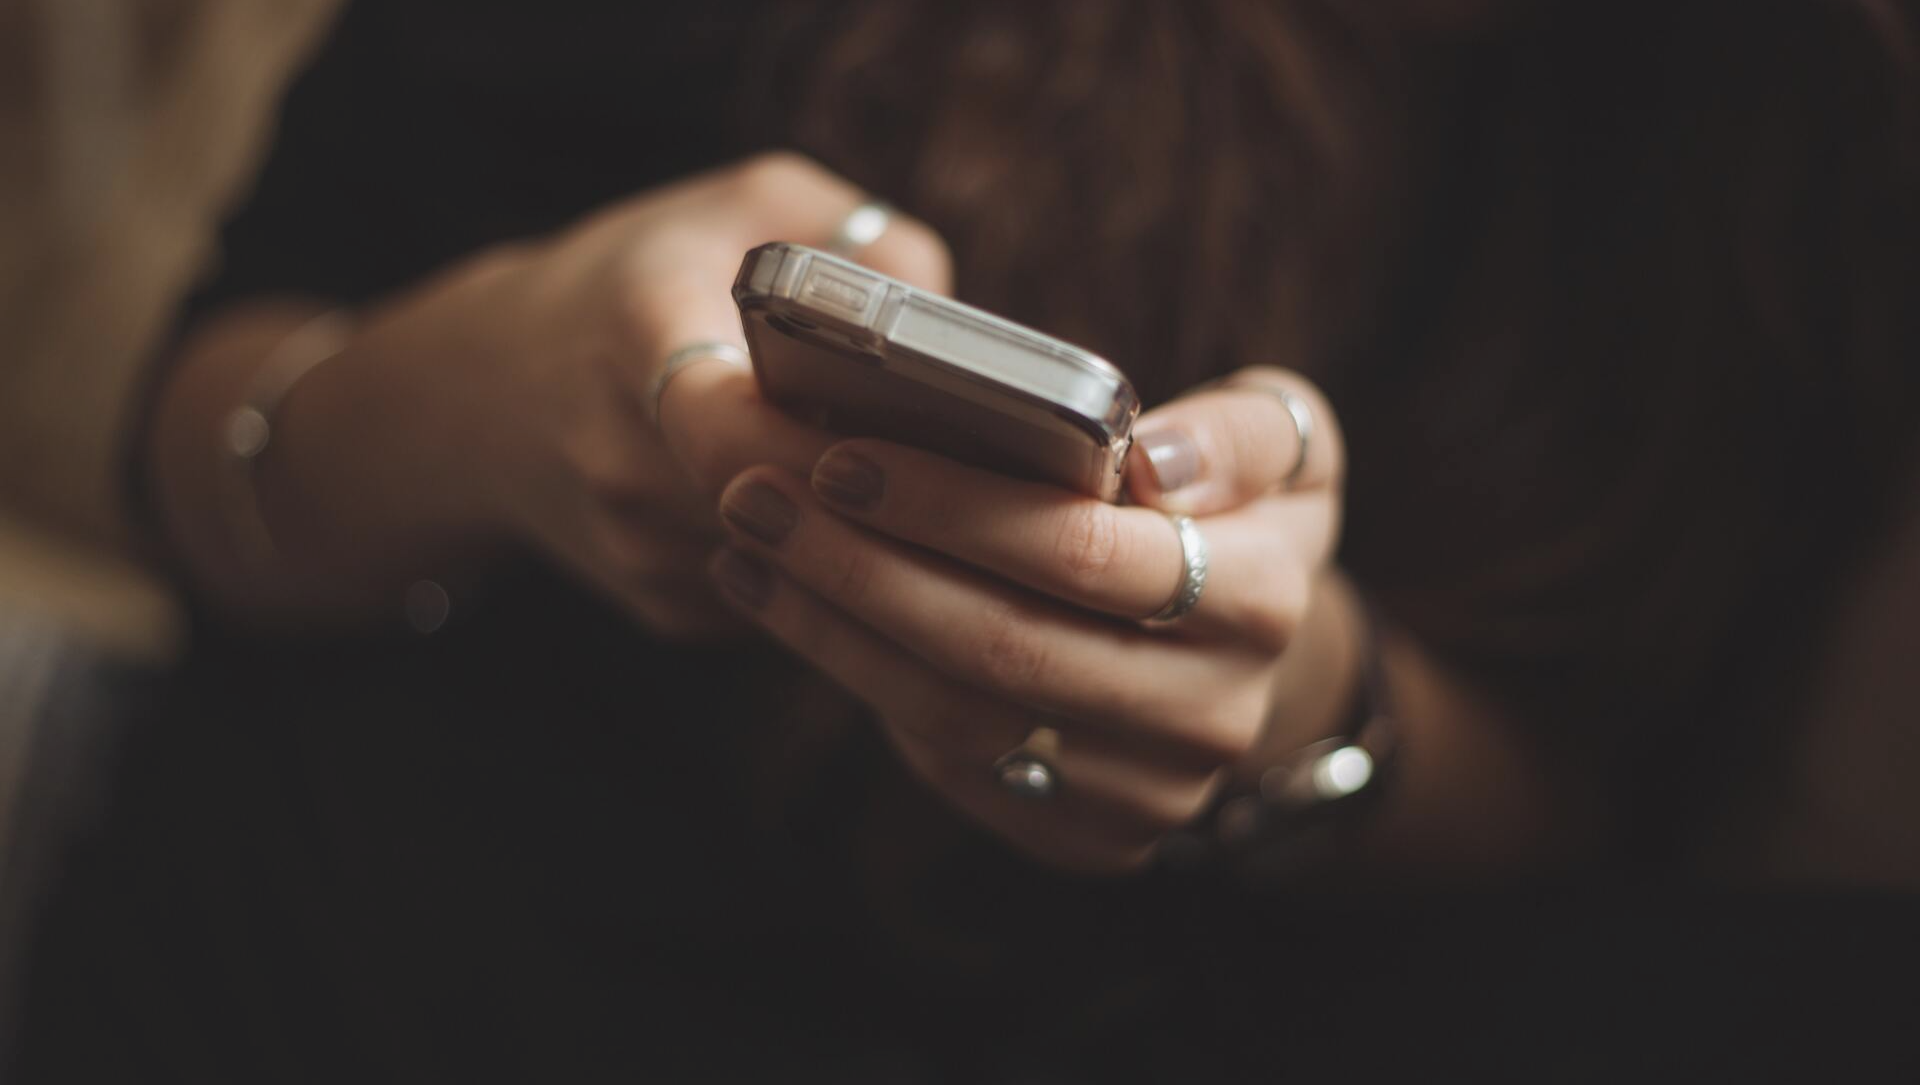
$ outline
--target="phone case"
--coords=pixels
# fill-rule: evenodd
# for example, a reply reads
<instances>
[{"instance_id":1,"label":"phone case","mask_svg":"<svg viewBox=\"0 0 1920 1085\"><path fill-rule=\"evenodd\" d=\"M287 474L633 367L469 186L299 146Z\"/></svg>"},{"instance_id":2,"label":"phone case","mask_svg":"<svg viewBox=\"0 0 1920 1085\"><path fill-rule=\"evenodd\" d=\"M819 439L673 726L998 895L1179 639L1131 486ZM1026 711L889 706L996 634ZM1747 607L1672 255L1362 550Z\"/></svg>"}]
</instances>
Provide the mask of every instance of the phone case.
<instances>
[{"instance_id":1,"label":"phone case","mask_svg":"<svg viewBox=\"0 0 1920 1085\"><path fill-rule=\"evenodd\" d=\"M748 252L733 288L758 379L766 396L802 419L850 436L874 436L913 445L995 471L1056 484L1110 501L1117 498L1139 400L1124 375L1099 357L1031 329L914 287L821 251L789 243L771 243Z\"/></svg>"}]
</instances>

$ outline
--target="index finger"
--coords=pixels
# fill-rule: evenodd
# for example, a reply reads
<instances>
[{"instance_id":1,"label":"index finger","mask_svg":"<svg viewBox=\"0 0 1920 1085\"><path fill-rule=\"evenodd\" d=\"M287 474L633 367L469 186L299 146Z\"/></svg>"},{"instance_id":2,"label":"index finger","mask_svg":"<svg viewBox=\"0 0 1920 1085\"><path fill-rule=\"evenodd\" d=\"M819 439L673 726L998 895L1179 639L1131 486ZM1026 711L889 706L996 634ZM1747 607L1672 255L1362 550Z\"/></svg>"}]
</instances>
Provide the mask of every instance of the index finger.
<instances>
[{"instance_id":1,"label":"index finger","mask_svg":"<svg viewBox=\"0 0 1920 1085\"><path fill-rule=\"evenodd\" d=\"M1153 410L1139 420L1127 465L1127 487L1134 501L1153 508L1199 516L1230 510L1277 490L1311 490L1337 485L1344 471L1344 446L1337 418L1321 392L1297 373L1269 367L1243 369L1220 383Z\"/></svg>"},{"instance_id":2,"label":"index finger","mask_svg":"<svg viewBox=\"0 0 1920 1085\"><path fill-rule=\"evenodd\" d=\"M692 214L709 219L726 261L723 269L693 271L676 282L659 284L656 304L644 306L653 318L656 355L651 361L654 371L670 353L689 344L717 341L743 347L744 338L729 289L741 255L758 244L778 239L823 246L868 198L858 187L797 154L776 153L755 157L694 184L703 206ZM820 430L798 424L760 397L751 375L726 365L703 362L675 376L656 398L660 431L672 454L713 492L738 472L756 463L775 463L805 474L832 440ZM937 233L911 217L891 210L884 231L852 257L876 270L931 291L945 293L951 286L950 258Z\"/></svg>"}]
</instances>

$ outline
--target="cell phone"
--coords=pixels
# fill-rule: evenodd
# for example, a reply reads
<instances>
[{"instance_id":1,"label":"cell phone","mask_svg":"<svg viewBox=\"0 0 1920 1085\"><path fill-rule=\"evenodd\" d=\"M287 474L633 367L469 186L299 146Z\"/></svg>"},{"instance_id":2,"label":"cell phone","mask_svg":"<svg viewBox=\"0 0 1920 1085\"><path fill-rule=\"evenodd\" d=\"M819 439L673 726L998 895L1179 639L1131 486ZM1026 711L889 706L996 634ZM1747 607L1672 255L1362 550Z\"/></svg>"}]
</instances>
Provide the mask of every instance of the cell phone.
<instances>
[{"instance_id":1,"label":"cell phone","mask_svg":"<svg viewBox=\"0 0 1920 1085\"><path fill-rule=\"evenodd\" d=\"M926 449L986 469L1054 484L1108 501L1117 499L1140 401L1121 371L1087 351L967 305L924 291L832 254L778 241L747 252L733 289L762 394L801 420L850 436L878 437Z\"/></svg>"}]
</instances>

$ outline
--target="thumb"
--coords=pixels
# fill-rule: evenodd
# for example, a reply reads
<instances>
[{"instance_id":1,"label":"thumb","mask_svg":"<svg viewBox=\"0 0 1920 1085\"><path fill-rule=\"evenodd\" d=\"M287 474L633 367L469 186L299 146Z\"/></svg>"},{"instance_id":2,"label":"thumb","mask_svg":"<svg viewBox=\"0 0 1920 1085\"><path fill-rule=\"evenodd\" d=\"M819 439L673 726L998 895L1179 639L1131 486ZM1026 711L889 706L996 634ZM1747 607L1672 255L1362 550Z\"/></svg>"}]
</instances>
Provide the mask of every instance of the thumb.
<instances>
[{"instance_id":1,"label":"thumb","mask_svg":"<svg viewBox=\"0 0 1920 1085\"><path fill-rule=\"evenodd\" d=\"M1252 367L1147 413L1136 424L1134 445L1127 462L1127 489L1136 503L1170 512L1206 515L1237 508L1263 495L1280 490L1300 491L1335 487L1344 472L1344 448L1337 420L1322 394L1300 375L1271 367Z\"/></svg>"}]
</instances>

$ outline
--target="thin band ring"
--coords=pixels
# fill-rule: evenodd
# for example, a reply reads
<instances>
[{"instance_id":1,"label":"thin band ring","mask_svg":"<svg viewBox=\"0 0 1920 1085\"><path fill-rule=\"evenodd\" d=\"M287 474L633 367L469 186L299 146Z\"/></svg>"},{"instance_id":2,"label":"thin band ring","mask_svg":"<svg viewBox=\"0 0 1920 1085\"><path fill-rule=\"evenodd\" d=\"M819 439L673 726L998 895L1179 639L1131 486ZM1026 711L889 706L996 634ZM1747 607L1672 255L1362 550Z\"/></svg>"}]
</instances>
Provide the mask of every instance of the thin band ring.
<instances>
[{"instance_id":1,"label":"thin band ring","mask_svg":"<svg viewBox=\"0 0 1920 1085\"><path fill-rule=\"evenodd\" d=\"M650 397L651 416L657 429L660 422L660 405L665 391L671 381L684 369L697 362L710 359L722 361L739 368L751 368L750 358L739 346L722 341L698 341L684 346L672 352L667 358L653 384Z\"/></svg>"},{"instance_id":2,"label":"thin band ring","mask_svg":"<svg viewBox=\"0 0 1920 1085\"><path fill-rule=\"evenodd\" d=\"M1304 398L1284 388L1260 381L1242 380L1223 385L1227 388L1251 390L1275 396L1286 409L1295 427L1297 438L1297 453L1293 464L1282 478L1280 484L1283 489L1292 490L1304 475L1309 459L1310 446L1316 430L1315 414Z\"/></svg>"},{"instance_id":3,"label":"thin band ring","mask_svg":"<svg viewBox=\"0 0 1920 1085\"><path fill-rule=\"evenodd\" d=\"M1166 623L1175 621L1194 609L1201 597L1208 574L1210 555L1209 548L1204 536L1190 516L1169 513L1168 518L1178 534L1182 552L1182 567L1181 578L1171 598L1161 609L1146 620L1151 622Z\"/></svg>"},{"instance_id":4,"label":"thin band ring","mask_svg":"<svg viewBox=\"0 0 1920 1085\"><path fill-rule=\"evenodd\" d=\"M892 208L884 202L870 199L855 207L840 223L826 247L827 251L844 258L852 259L860 252L874 243L885 233L891 221Z\"/></svg>"}]
</instances>

